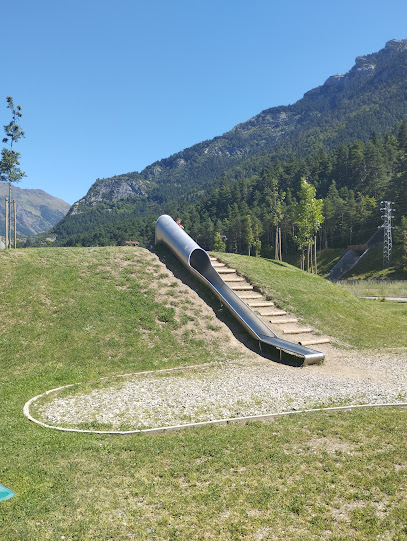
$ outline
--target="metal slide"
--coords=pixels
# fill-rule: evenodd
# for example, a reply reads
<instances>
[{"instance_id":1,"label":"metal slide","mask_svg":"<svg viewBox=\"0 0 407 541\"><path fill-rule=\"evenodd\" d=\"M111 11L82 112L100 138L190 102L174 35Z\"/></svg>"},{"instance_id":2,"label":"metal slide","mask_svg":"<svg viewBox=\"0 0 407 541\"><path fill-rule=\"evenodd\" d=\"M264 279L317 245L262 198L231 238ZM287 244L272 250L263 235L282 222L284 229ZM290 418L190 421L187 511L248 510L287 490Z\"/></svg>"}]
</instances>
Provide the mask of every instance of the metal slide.
<instances>
[{"instance_id":1,"label":"metal slide","mask_svg":"<svg viewBox=\"0 0 407 541\"><path fill-rule=\"evenodd\" d=\"M292 361L298 364L313 364L324 359L324 353L278 338L277 336L223 280L212 265L208 255L169 215L162 215L157 219L155 233L155 243L165 243L174 254L188 269L194 275L214 292L214 293L248 332L253 337L259 342L260 349L266 345L266 350L270 349L272 354L282 360Z\"/></svg>"}]
</instances>

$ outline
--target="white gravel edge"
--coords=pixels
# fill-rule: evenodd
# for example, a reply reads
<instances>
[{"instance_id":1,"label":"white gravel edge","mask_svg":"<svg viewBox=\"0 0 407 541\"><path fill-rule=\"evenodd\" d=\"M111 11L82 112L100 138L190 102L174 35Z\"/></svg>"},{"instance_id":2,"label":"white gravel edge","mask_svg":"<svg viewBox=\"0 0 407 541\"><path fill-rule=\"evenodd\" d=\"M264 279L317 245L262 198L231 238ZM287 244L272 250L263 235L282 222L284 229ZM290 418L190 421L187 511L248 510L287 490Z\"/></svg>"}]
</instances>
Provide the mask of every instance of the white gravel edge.
<instances>
[{"instance_id":1,"label":"white gravel edge","mask_svg":"<svg viewBox=\"0 0 407 541\"><path fill-rule=\"evenodd\" d=\"M319 412L326 412L350 410L363 408L382 407L407 407L407 402L353 405L299 410L293 410L282 412L266 414L218 419L206 421L166 426L162 426L153 428L124 431L108 431L84 429L65 428L60 426L49 425L40 421L32 416L29 411L31 404L40 398L54 392L74 386L78 384L70 384L49 390L34 397L27 401L23 408L24 415L31 421L45 428L66 432L93 434L108 435L127 435L147 433L152 434L187 428L199 427L209 425L224 425L235 422L245 423L251 421L272 419L281 416ZM179 369L179 367L176 368L157 371L152 371L137 373L137 375L147 374L159 372L166 372ZM115 377L125 377L130 374L122 375ZM188 369L193 367L184 367Z\"/></svg>"}]
</instances>

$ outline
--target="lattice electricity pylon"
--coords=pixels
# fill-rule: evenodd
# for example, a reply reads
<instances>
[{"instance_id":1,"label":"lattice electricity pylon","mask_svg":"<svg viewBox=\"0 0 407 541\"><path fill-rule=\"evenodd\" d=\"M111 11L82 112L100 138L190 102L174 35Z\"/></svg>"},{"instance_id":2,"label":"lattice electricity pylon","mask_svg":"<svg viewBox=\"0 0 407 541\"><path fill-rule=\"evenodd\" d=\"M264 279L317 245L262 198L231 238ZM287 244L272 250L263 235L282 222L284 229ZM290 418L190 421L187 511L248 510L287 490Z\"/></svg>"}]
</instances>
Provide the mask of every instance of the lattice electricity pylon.
<instances>
[{"instance_id":1,"label":"lattice electricity pylon","mask_svg":"<svg viewBox=\"0 0 407 541\"><path fill-rule=\"evenodd\" d=\"M386 268L390 266L392 247L392 229L394 229L392 226L392 221L394 217L393 210L394 212L394 202L388 201L381 201L381 208L382 218L384 222L380 227L384 229L383 259L383 267Z\"/></svg>"}]
</instances>

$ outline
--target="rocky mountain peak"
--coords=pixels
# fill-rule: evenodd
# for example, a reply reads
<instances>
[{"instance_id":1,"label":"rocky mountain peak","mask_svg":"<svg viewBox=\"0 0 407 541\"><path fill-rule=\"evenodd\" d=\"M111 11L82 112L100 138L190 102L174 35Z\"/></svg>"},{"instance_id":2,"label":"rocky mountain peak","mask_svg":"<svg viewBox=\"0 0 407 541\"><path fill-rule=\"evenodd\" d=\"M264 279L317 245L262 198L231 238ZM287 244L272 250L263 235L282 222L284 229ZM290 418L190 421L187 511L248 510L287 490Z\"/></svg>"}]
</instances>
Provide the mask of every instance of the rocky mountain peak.
<instances>
[{"instance_id":1,"label":"rocky mountain peak","mask_svg":"<svg viewBox=\"0 0 407 541\"><path fill-rule=\"evenodd\" d=\"M405 49L407 49L407 39L400 40L394 39L387 42L384 48L384 50L391 51L401 51Z\"/></svg>"},{"instance_id":2,"label":"rocky mountain peak","mask_svg":"<svg viewBox=\"0 0 407 541\"><path fill-rule=\"evenodd\" d=\"M407 113L407 103L405 99L405 89L407 74L407 40L394 40L387 41L384 48L377 52L357 57L354 65L347 73L332 75L321 85L304 94L303 98L290 105L272 107L237 125L227 132L210 140L204 141L161 160L154 162L139 173L130 173L98 181L93 185L86 196L74 205L69 214L76 214L103 201L109 202L136 196L145 196L146 200L153 193L156 200L175 198L190 189L196 193L203 193L226 171L253 157L277 153L282 156L294 149L298 153L305 155L313 149L317 137L328 149L351 136L364 139L370 135L373 129L380 134L380 130L388 130L393 123ZM371 104L374 104L374 119L372 111Z\"/></svg>"},{"instance_id":3,"label":"rocky mountain peak","mask_svg":"<svg viewBox=\"0 0 407 541\"><path fill-rule=\"evenodd\" d=\"M136 173L130 173L127 175L122 175L104 179L98 179L91 187L85 197L74 203L69 212L70 215L79 214L82 206L93 207L102 201L109 201L114 202L136 196L142 196L146 194L148 182Z\"/></svg>"}]
</instances>

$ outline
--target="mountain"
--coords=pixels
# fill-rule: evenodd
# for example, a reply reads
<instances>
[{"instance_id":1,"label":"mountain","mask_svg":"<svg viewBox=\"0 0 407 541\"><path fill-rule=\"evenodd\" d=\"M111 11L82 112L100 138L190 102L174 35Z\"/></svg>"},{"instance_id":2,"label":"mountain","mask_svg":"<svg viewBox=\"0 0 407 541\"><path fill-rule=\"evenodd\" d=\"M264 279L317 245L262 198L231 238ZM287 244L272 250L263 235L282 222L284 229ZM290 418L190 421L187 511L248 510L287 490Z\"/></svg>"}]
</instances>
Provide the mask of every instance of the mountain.
<instances>
[{"instance_id":1,"label":"mountain","mask_svg":"<svg viewBox=\"0 0 407 541\"><path fill-rule=\"evenodd\" d=\"M97 181L85 196L72 207L67 216L53 231L65 238L75 227L75 223L92 227L103 224L105 218L110 224L120 217L120 201L126 201L126 205L133 204L133 215L142 216L151 211L158 211L169 206L177 207L181 201L197 200L217 186L225 175L257 173L274 158L286 159L293 156L305 156L322 149L329 151L344 143L348 143L359 139L366 142L373 133L379 136L394 132L401 121L407 117L407 40L391 40L379 52L356 58L355 64L347 74L330 76L324 84L309 91L295 104L270 108L236 126L228 132L211 140L202 142L148 166L144 170ZM89 212L93 215L83 220L78 217Z\"/></svg>"},{"instance_id":2,"label":"mountain","mask_svg":"<svg viewBox=\"0 0 407 541\"><path fill-rule=\"evenodd\" d=\"M152 183L136 172L105 179L98 179L90 188L86 196L78 201L70 208L69 213L71 215L79 214L83 210L83 206L94 207L102 201L114 202L136 196L145 196L151 189Z\"/></svg>"},{"instance_id":3,"label":"mountain","mask_svg":"<svg viewBox=\"0 0 407 541\"><path fill-rule=\"evenodd\" d=\"M380 134L395 126L407 112L407 40L392 40L378 53L356 58L355 66L346 74L331 76L323 85L309 91L296 104L268 109L249 120L238 125L224 135L199 144L149 166L141 172L141 176L148 181L161 184L182 182L187 178L203 180L219 174L247 158L280 150L280 156L287 157L294 151L303 155L309 153L322 142L327 151L341 142L346 142L358 138L365 140L375 131Z\"/></svg>"},{"instance_id":4,"label":"mountain","mask_svg":"<svg viewBox=\"0 0 407 541\"><path fill-rule=\"evenodd\" d=\"M52 196L42 190L32 189L23 189L12 185L12 190L11 199L16 201L17 236L32 236L47 231L65 216L71 206L62 200ZM7 183L0 183L0 200L2 203L0 206L0 223L4 224L5 214L5 198L9 196L9 188ZM4 226L2 226L2 235L4 235Z\"/></svg>"}]
</instances>

